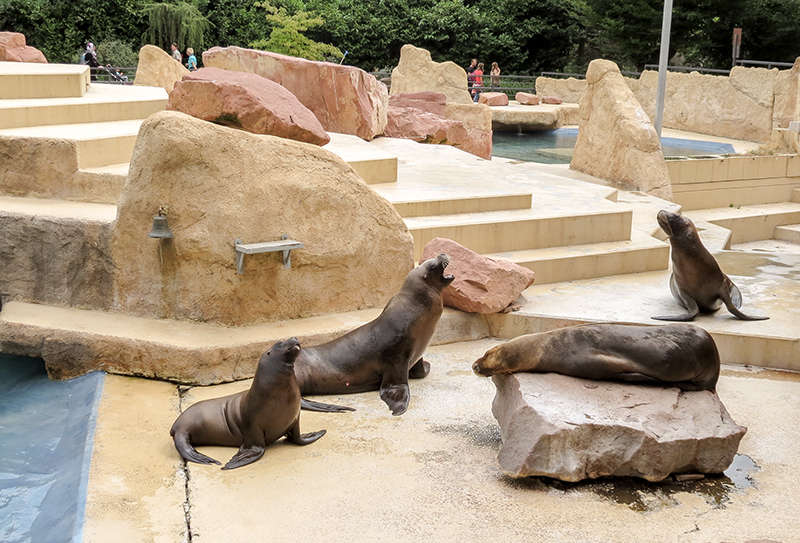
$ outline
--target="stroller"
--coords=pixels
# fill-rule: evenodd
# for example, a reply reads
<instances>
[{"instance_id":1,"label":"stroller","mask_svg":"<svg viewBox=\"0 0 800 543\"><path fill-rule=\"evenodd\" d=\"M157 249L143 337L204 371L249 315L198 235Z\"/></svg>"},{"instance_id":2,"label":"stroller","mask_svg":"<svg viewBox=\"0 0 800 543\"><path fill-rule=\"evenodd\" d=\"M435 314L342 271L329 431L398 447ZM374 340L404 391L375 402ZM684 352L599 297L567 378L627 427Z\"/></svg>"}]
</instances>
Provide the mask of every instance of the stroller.
<instances>
[{"instance_id":1,"label":"stroller","mask_svg":"<svg viewBox=\"0 0 800 543\"><path fill-rule=\"evenodd\" d=\"M102 66L103 70L110 76L112 81L122 83L128 83L128 76L114 68L109 64L106 65Z\"/></svg>"}]
</instances>

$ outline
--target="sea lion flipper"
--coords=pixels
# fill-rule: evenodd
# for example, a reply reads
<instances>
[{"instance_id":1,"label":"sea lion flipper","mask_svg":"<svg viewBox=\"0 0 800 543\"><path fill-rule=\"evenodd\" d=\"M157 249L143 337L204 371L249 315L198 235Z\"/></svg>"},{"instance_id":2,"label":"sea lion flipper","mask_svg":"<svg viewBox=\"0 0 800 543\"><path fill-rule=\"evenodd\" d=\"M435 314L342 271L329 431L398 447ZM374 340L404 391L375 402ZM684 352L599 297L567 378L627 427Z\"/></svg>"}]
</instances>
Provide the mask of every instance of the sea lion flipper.
<instances>
[{"instance_id":1,"label":"sea lion flipper","mask_svg":"<svg viewBox=\"0 0 800 543\"><path fill-rule=\"evenodd\" d=\"M682 321L680 322L692 321L699 312L699 307L693 298L682 291L677 283L677 281L673 273L670 278L670 289L677 302L687 310L686 313L670 316L653 316L651 319L667 321Z\"/></svg>"},{"instance_id":2,"label":"sea lion flipper","mask_svg":"<svg viewBox=\"0 0 800 543\"><path fill-rule=\"evenodd\" d=\"M233 469L247 465L256 461L262 457L265 451L265 447L258 445L251 445L246 448L243 444L238 452L221 469L226 470Z\"/></svg>"},{"instance_id":3,"label":"sea lion flipper","mask_svg":"<svg viewBox=\"0 0 800 543\"><path fill-rule=\"evenodd\" d=\"M197 451L190 442L188 433L182 431L178 431L173 434L174 444L179 453L184 460L201 464L220 464L220 462Z\"/></svg>"},{"instance_id":4,"label":"sea lion flipper","mask_svg":"<svg viewBox=\"0 0 800 543\"><path fill-rule=\"evenodd\" d=\"M313 401L305 398L301 398L301 409L304 410L318 412L340 412L355 411L355 409L351 407Z\"/></svg>"},{"instance_id":5,"label":"sea lion flipper","mask_svg":"<svg viewBox=\"0 0 800 543\"><path fill-rule=\"evenodd\" d=\"M752 321L763 320L768 320L769 316L754 316L748 315L739 310L742 303L741 293L736 285L729 280L727 280L720 294L720 298L726 306L729 312L739 319Z\"/></svg>"},{"instance_id":6,"label":"sea lion flipper","mask_svg":"<svg viewBox=\"0 0 800 543\"><path fill-rule=\"evenodd\" d=\"M380 398L385 402L392 412L392 416L398 416L403 414L407 410L410 399L410 391L407 383L401 384L381 385L380 392Z\"/></svg>"},{"instance_id":7,"label":"sea lion flipper","mask_svg":"<svg viewBox=\"0 0 800 543\"><path fill-rule=\"evenodd\" d=\"M303 434L300 433L299 420L299 416L298 418L286 433L287 439L291 442L298 445L307 445L312 443L326 434L326 430L325 429L315 432Z\"/></svg>"},{"instance_id":8,"label":"sea lion flipper","mask_svg":"<svg viewBox=\"0 0 800 543\"><path fill-rule=\"evenodd\" d=\"M429 374L430 370L430 363L429 363L421 358L409 369L409 378L416 379L420 379L425 377Z\"/></svg>"}]
</instances>

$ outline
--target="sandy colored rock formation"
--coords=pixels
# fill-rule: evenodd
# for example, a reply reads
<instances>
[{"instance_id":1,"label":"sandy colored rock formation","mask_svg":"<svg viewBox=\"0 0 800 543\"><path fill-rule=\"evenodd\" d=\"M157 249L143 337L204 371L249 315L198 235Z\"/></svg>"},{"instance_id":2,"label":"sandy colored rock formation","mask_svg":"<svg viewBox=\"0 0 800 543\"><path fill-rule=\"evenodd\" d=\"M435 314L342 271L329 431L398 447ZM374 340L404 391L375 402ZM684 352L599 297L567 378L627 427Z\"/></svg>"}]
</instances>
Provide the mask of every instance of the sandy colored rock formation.
<instances>
[{"instance_id":1,"label":"sandy colored rock formation","mask_svg":"<svg viewBox=\"0 0 800 543\"><path fill-rule=\"evenodd\" d=\"M545 104L556 105L563 103L563 99L553 96L543 96L541 99L541 103Z\"/></svg>"},{"instance_id":2,"label":"sandy colored rock formation","mask_svg":"<svg viewBox=\"0 0 800 543\"><path fill-rule=\"evenodd\" d=\"M588 88L580 104L580 129L574 150L570 168L605 179L626 190L639 190L667 200L671 197L670 179L657 134L648 117L623 79L616 64L610 61L598 59L591 62L587 71Z\"/></svg>"},{"instance_id":3,"label":"sandy colored rock formation","mask_svg":"<svg viewBox=\"0 0 800 543\"><path fill-rule=\"evenodd\" d=\"M495 92L482 92L479 96L478 102L490 106L506 106L509 102L508 97L505 93Z\"/></svg>"},{"instance_id":4,"label":"sandy colored rock formation","mask_svg":"<svg viewBox=\"0 0 800 543\"><path fill-rule=\"evenodd\" d=\"M392 70L391 83L391 95L427 91L438 92L446 95L447 102L468 104L473 101L467 89L467 78L466 71L452 61L440 62L434 62L428 50L416 47L410 44L405 44L401 49L400 63Z\"/></svg>"},{"instance_id":5,"label":"sandy colored rock formation","mask_svg":"<svg viewBox=\"0 0 800 543\"><path fill-rule=\"evenodd\" d=\"M177 61L159 47L152 45L144 45L139 52L139 59L134 84L137 85L163 87L167 92L171 92L176 82L181 81L182 78L190 73L181 63Z\"/></svg>"},{"instance_id":6,"label":"sandy colored rock formation","mask_svg":"<svg viewBox=\"0 0 800 543\"><path fill-rule=\"evenodd\" d=\"M586 90L587 84L586 79L578 79L571 77L565 79L540 76L535 80L536 95L541 96L550 96L557 97L568 103L579 103Z\"/></svg>"},{"instance_id":7,"label":"sandy colored rock formation","mask_svg":"<svg viewBox=\"0 0 800 543\"><path fill-rule=\"evenodd\" d=\"M773 128L787 128L790 122L796 120L800 120L800 56L795 61L791 69L779 71L775 80L775 84L773 108Z\"/></svg>"},{"instance_id":8,"label":"sandy colored rock formation","mask_svg":"<svg viewBox=\"0 0 800 543\"><path fill-rule=\"evenodd\" d=\"M559 124L559 111L555 108L499 108L492 111L492 126L493 130L508 132L527 132L545 130L552 130L558 128Z\"/></svg>"},{"instance_id":9,"label":"sandy colored rock formation","mask_svg":"<svg viewBox=\"0 0 800 543\"><path fill-rule=\"evenodd\" d=\"M505 309L519 297L522 291L533 284L535 276L533 271L506 260L490 258L479 254L449 239L443 238L434 238L423 249L422 261L442 253L448 254L452 260L447 270L456 278L443 292L443 302L447 306L473 313L496 313Z\"/></svg>"},{"instance_id":10,"label":"sandy colored rock formation","mask_svg":"<svg viewBox=\"0 0 800 543\"><path fill-rule=\"evenodd\" d=\"M517 92L515 95L515 100L522 105L537 105L540 103L540 99L537 95L529 93L523 92Z\"/></svg>"},{"instance_id":11,"label":"sandy colored rock formation","mask_svg":"<svg viewBox=\"0 0 800 543\"><path fill-rule=\"evenodd\" d=\"M77 144L73 141L54 138L29 138L9 136L0 136L0 194L20 196L47 198L57 197L60 188L78 169Z\"/></svg>"},{"instance_id":12,"label":"sandy colored rock formation","mask_svg":"<svg viewBox=\"0 0 800 543\"><path fill-rule=\"evenodd\" d=\"M438 115L415 108L389 105L388 120L384 135L388 137L412 139L419 142L436 144L463 145L467 140L467 132L461 122L446 119Z\"/></svg>"},{"instance_id":13,"label":"sandy colored rock formation","mask_svg":"<svg viewBox=\"0 0 800 543\"><path fill-rule=\"evenodd\" d=\"M25 36L23 34L14 32L0 32L0 61L24 62L39 63L47 63L47 60L42 52L34 47L27 45Z\"/></svg>"},{"instance_id":14,"label":"sandy colored rock formation","mask_svg":"<svg viewBox=\"0 0 800 543\"><path fill-rule=\"evenodd\" d=\"M254 73L278 83L295 95L300 102L313 112L326 131L357 135L367 141L383 133L387 121L388 91L375 77L356 67L308 60L270 52L236 47L214 47L202 53L204 66Z\"/></svg>"},{"instance_id":15,"label":"sandy colored rock formation","mask_svg":"<svg viewBox=\"0 0 800 543\"><path fill-rule=\"evenodd\" d=\"M445 94L429 91L402 94L393 94L390 98L390 105L401 107L411 107L460 123L466 131L466 135L463 140L455 139L447 142L460 149L480 157L490 159L492 146L492 112L489 107L483 104L474 104L448 103Z\"/></svg>"},{"instance_id":16,"label":"sandy colored rock formation","mask_svg":"<svg viewBox=\"0 0 800 543\"><path fill-rule=\"evenodd\" d=\"M191 72L175 85L170 95L168 109L182 112L204 120L211 121L259 134L266 134L319 145L328 144L330 138L312 112L296 99L293 94L277 83L252 73L238 72L216 68L202 68L195 72Z\"/></svg>"},{"instance_id":17,"label":"sandy colored rock formation","mask_svg":"<svg viewBox=\"0 0 800 543\"><path fill-rule=\"evenodd\" d=\"M372 191L341 158L316 146L270 136L260 136L202 121L177 112L160 112L143 122L132 158L129 177L121 196L111 250L117 269L115 279L115 309L137 315L203 321L237 325L379 306L397 291L412 266L413 240L400 217L389 203ZM276 241L284 234L303 243L305 248L293 251L290 270L282 266L280 252L244 256L244 274L236 274L234 240L250 243ZM174 240L160 242L147 237L154 214L165 205Z\"/></svg>"},{"instance_id":18,"label":"sandy colored rock formation","mask_svg":"<svg viewBox=\"0 0 800 543\"><path fill-rule=\"evenodd\" d=\"M552 373L544 374L517 373L492 377L497 389L492 410L500 425L503 444L498 459L503 472L512 477L545 476L572 482L606 476L631 476L659 482L672 473L722 473L730 464L747 429L735 423L716 394L709 391L686 392L681 389L586 380Z\"/></svg>"}]
</instances>

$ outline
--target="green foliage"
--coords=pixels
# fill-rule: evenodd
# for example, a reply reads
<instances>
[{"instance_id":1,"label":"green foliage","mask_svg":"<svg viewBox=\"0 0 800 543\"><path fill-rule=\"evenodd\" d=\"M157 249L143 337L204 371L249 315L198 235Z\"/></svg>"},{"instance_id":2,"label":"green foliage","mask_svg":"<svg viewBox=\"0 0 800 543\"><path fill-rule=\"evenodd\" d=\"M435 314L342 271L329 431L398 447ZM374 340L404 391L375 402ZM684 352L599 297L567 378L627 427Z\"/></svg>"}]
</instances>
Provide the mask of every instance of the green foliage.
<instances>
[{"instance_id":1,"label":"green foliage","mask_svg":"<svg viewBox=\"0 0 800 543\"><path fill-rule=\"evenodd\" d=\"M108 40L97 44L98 61L102 64L110 64L116 67L129 67L138 65L138 52L135 52L128 43L120 40Z\"/></svg>"},{"instance_id":2,"label":"green foliage","mask_svg":"<svg viewBox=\"0 0 800 543\"><path fill-rule=\"evenodd\" d=\"M198 9L195 5L184 1L179 1L174 3L160 2L145 3L141 8L148 18L148 26L144 33L144 42L158 45L167 50L174 41L182 50L189 46L199 50L205 46L205 36L210 26L210 22Z\"/></svg>"},{"instance_id":3,"label":"green foliage","mask_svg":"<svg viewBox=\"0 0 800 543\"><path fill-rule=\"evenodd\" d=\"M288 55L315 60L339 59L342 55L341 51L332 45L315 41L302 34L310 29L323 25L324 21L321 17L306 11L300 10L290 15L284 7L276 7L267 2L261 2L256 5L266 9L266 20L271 23L273 27L268 39L257 40L251 43L251 47Z\"/></svg>"}]
</instances>

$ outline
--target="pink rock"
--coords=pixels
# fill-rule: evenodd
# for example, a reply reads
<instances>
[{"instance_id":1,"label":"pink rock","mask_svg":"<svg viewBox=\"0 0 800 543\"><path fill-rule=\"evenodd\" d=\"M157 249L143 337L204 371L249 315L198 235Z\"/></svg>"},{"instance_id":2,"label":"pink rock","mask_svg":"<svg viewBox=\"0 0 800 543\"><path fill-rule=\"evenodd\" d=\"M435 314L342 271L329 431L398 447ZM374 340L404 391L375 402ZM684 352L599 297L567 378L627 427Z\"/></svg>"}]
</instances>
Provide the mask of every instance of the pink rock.
<instances>
[{"instance_id":1,"label":"pink rock","mask_svg":"<svg viewBox=\"0 0 800 543\"><path fill-rule=\"evenodd\" d=\"M551 96L545 96L541 98L541 103L548 104L561 104L563 101L559 98Z\"/></svg>"},{"instance_id":2,"label":"pink rock","mask_svg":"<svg viewBox=\"0 0 800 543\"><path fill-rule=\"evenodd\" d=\"M39 63L48 63L43 53L34 47L26 45L26 39L24 35L20 33L10 32L0 32L0 61L30 62Z\"/></svg>"},{"instance_id":3,"label":"pink rock","mask_svg":"<svg viewBox=\"0 0 800 543\"><path fill-rule=\"evenodd\" d=\"M252 133L272 135L318 145L325 145L331 140L317 118L289 91L275 82L255 74L206 67L184 76L182 80L176 83L170 95L168 109L180 111L201 119L237 127Z\"/></svg>"},{"instance_id":4,"label":"pink rock","mask_svg":"<svg viewBox=\"0 0 800 543\"><path fill-rule=\"evenodd\" d=\"M480 255L454 241L444 238L434 238L423 249L423 260L446 252L451 258L447 273L453 274L456 278L443 292L443 301L445 305L469 312L482 313L495 313L504 309L517 299L523 290L533 284L535 275L532 270L505 260L497 260Z\"/></svg>"},{"instance_id":5,"label":"pink rock","mask_svg":"<svg viewBox=\"0 0 800 543\"><path fill-rule=\"evenodd\" d=\"M326 130L355 135L367 140L383 133L387 120L388 94L387 87L371 75L356 67L308 60L269 52L237 47L214 47L202 53L204 66L254 73L278 83L294 94L300 102L313 112Z\"/></svg>"},{"instance_id":6,"label":"pink rock","mask_svg":"<svg viewBox=\"0 0 800 543\"><path fill-rule=\"evenodd\" d=\"M479 96L479 103L483 103L492 106L506 106L509 102L508 97L505 93L495 92L482 92Z\"/></svg>"},{"instance_id":7,"label":"pink rock","mask_svg":"<svg viewBox=\"0 0 800 543\"><path fill-rule=\"evenodd\" d=\"M515 100L519 103L525 105L538 105L540 102L540 97L534 94L523 92L517 92L515 96Z\"/></svg>"},{"instance_id":8,"label":"pink rock","mask_svg":"<svg viewBox=\"0 0 800 543\"><path fill-rule=\"evenodd\" d=\"M461 121L449 120L435 114L412 107L395 106L390 100L387 124L384 135L390 137L411 139L420 142L438 144L460 145L465 143L469 136Z\"/></svg>"},{"instance_id":9,"label":"pink rock","mask_svg":"<svg viewBox=\"0 0 800 543\"><path fill-rule=\"evenodd\" d=\"M427 91L423 92L396 94L389 97L389 106L410 107L420 109L443 117L445 113L446 95L443 93Z\"/></svg>"}]
</instances>

